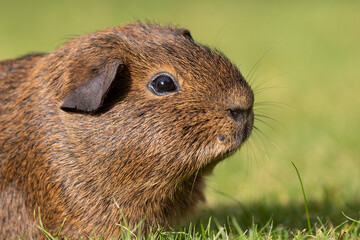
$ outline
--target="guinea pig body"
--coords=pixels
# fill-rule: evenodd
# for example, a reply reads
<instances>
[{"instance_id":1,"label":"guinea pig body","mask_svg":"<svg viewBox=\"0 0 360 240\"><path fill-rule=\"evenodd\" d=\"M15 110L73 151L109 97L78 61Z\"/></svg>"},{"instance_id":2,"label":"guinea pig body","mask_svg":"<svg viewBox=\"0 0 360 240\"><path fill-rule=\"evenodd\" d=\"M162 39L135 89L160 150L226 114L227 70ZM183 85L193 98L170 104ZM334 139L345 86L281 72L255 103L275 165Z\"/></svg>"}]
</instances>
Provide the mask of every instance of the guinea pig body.
<instances>
[{"instance_id":1,"label":"guinea pig body","mask_svg":"<svg viewBox=\"0 0 360 240\"><path fill-rule=\"evenodd\" d=\"M19 59L0 62L0 111L0 239L23 235L37 239L42 236L36 226L39 209L45 230L54 234L65 220L61 234L74 238L105 232L104 237L114 236L120 232L118 224L125 220L133 225L144 219L143 232L147 233L158 224L165 226L193 211L199 201L203 200L204 176L210 172L218 162L238 149L249 136L253 127L254 115L252 108L254 100L253 92L237 68L220 53L197 43L193 40L188 30L140 23L135 23L72 39L54 52L43 54L32 54Z\"/></svg>"}]
</instances>

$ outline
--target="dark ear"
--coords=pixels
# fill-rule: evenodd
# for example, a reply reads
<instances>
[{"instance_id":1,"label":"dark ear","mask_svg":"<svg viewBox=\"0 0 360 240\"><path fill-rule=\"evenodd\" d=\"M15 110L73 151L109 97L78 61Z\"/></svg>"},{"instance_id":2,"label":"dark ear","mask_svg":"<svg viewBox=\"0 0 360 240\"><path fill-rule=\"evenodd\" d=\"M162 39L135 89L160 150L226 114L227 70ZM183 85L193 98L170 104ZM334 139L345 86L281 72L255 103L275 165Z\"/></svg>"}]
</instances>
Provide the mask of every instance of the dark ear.
<instances>
[{"instance_id":1,"label":"dark ear","mask_svg":"<svg viewBox=\"0 0 360 240\"><path fill-rule=\"evenodd\" d=\"M106 95L109 90L111 84L115 78L118 71L118 69L122 67L122 60L114 60L107 63L100 69L95 72L81 85L75 89L69 92L60 108L63 110L68 111L95 112L100 108L103 101Z\"/></svg>"},{"instance_id":2,"label":"dark ear","mask_svg":"<svg viewBox=\"0 0 360 240\"><path fill-rule=\"evenodd\" d=\"M180 31L181 35L182 35L189 39L193 41L192 35L191 34L189 30L185 28L181 28Z\"/></svg>"}]
</instances>

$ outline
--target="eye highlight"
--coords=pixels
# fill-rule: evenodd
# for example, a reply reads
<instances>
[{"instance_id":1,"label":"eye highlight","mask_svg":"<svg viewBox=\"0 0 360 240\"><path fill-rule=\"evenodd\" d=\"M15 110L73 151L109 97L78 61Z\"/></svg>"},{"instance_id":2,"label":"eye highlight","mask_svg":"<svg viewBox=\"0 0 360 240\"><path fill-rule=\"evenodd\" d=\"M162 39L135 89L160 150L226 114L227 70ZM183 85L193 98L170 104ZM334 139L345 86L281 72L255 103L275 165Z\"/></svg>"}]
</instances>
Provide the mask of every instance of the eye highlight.
<instances>
[{"instance_id":1,"label":"eye highlight","mask_svg":"<svg viewBox=\"0 0 360 240\"><path fill-rule=\"evenodd\" d=\"M152 77L152 78L147 85L150 91L156 95L163 96L171 93L178 92L180 88L177 82L174 77L170 74L165 72L161 72Z\"/></svg>"}]
</instances>

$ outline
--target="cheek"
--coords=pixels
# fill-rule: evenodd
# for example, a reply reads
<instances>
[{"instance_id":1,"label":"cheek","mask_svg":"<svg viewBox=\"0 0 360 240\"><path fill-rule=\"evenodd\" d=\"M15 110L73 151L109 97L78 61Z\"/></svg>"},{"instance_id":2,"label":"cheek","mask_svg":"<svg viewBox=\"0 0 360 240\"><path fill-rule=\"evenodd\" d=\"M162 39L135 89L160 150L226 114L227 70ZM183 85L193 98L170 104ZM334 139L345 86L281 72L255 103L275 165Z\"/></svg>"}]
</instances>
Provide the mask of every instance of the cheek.
<instances>
[{"instance_id":1,"label":"cheek","mask_svg":"<svg viewBox=\"0 0 360 240\"><path fill-rule=\"evenodd\" d=\"M201 141L201 146L199 146L199 151L202 156L205 157L206 153L208 158L215 158L225 153L228 153L236 150L249 136L251 132L252 126L249 122L236 123L231 118L222 117L224 118L215 118L211 121L208 122L212 123L202 127L202 130L199 130L199 135L201 135L201 138L207 140Z\"/></svg>"},{"instance_id":2,"label":"cheek","mask_svg":"<svg viewBox=\"0 0 360 240\"><path fill-rule=\"evenodd\" d=\"M230 123L226 123L224 124L223 124L219 131L218 130L216 140L216 145L222 152L227 151L232 148L236 145L236 137L237 133L239 130L239 128Z\"/></svg>"},{"instance_id":3,"label":"cheek","mask_svg":"<svg viewBox=\"0 0 360 240\"><path fill-rule=\"evenodd\" d=\"M187 124L182 129L182 138L185 142L190 143L192 147L197 148L197 151L201 153L202 156L207 155L210 157L214 157L222 153L227 151L232 148L236 145L235 135L238 130L231 120L227 120L225 116L224 118L218 117L219 118L208 118L208 120L204 120L200 121L195 124L191 125Z\"/></svg>"}]
</instances>

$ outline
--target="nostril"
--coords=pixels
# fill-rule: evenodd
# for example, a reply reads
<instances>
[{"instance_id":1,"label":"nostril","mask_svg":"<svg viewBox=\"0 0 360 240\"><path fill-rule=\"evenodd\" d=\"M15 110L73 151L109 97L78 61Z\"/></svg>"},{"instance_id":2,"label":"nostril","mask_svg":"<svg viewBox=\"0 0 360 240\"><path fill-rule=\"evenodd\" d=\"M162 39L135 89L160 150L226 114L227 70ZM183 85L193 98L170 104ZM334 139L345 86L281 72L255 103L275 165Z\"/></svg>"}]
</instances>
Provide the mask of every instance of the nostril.
<instances>
[{"instance_id":1,"label":"nostril","mask_svg":"<svg viewBox=\"0 0 360 240\"><path fill-rule=\"evenodd\" d=\"M227 111L228 115L236 121L241 121L244 117L245 119L248 111L240 108L234 108L232 109L228 109Z\"/></svg>"}]
</instances>

